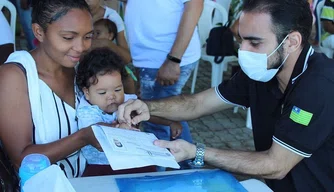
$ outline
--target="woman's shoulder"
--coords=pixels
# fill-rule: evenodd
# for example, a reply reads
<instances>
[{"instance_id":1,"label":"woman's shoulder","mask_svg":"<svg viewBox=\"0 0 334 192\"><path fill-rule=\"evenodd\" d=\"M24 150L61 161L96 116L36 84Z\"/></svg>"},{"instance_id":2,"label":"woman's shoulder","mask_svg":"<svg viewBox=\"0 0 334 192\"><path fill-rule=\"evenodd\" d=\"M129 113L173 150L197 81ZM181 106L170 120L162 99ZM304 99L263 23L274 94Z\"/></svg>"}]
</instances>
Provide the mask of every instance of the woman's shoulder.
<instances>
[{"instance_id":1,"label":"woman's shoulder","mask_svg":"<svg viewBox=\"0 0 334 192\"><path fill-rule=\"evenodd\" d=\"M0 87L1 91L8 89L27 89L23 87L27 87L27 82L25 73L18 65L7 63L9 64L4 64L0 66Z\"/></svg>"},{"instance_id":2,"label":"woman's shoulder","mask_svg":"<svg viewBox=\"0 0 334 192\"><path fill-rule=\"evenodd\" d=\"M36 63L35 62L35 61L31 54L27 51L22 50L20 51L16 51L10 54L8 58L5 63L5 65L8 64L15 63L19 63L24 66L29 66Z\"/></svg>"},{"instance_id":3,"label":"woman's shoulder","mask_svg":"<svg viewBox=\"0 0 334 192\"><path fill-rule=\"evenodd\" d=\"M25 68L23 65L23 64L32 59L33 60L32 56L26 51L16 51L9 55L9 56L7 60L0 68L0 79L7 78L20 78L23 76L25 76ZM28 61L27 59L28 57Z\"/></svg>"},{"instance_id":4,"label":"woman's shoulder","mask_svg":"<svg viewBox=\"0 0 334 192\"><path fill-rule=\"evenodd\" d=\"M33 58L29 52L25 51L16 51L9 55L9 56L5 64L1 65L0 70L0 81L5 82L7 82L4 84L9 86L14 84L17 83L23 84L23 82L26 82L26 66L30 66L35 65L35 62Z\"/></svg>"},{"instance_id":5,"label":"woman's shoulder","mask_svg":"<svg viewBox=\"0 0 334 192\"><path fill-rule=\"evenodd\" d=\"M118 25L121 25L122 24L123 26L123 20L117 11L109 7L105 6L104 5L105 10L104 19L108 19L114 22L116 22L114 23L118 26L117 27L121 27Z\"/></svg>"},{"instance_id":6,"label":"woman's shoulder","mask_svg":"<svg viewBox=\"0 0 334 192\"><path fill-rule=\"evenodd\" d=\"M25 77L25 71L24 71L15 63L8 63L1 65L0 70L0 81L2 81L6 79L14 80L15 79L22 79L20 78Z\"/></svg>"},{"instance_id":7,"label":"woman's shoulder","mask_svg":"<svg viewBox=\"0 0 334 192\"><path fill-rule=\"evenodd\" d=\"M118 14L117 11L112 8L107 6L103 6L105 10L105 14Z\"/></svg>"}]
</instances>

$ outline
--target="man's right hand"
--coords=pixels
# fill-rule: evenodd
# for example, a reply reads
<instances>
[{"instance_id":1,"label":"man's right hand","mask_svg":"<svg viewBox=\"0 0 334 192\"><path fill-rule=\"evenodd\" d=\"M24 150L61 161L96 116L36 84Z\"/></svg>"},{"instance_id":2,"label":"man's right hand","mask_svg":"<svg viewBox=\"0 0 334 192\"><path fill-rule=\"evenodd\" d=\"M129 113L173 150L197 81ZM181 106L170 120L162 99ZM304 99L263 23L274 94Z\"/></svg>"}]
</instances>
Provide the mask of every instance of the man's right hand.
<instances>
[{"instance_id":1,"label":"man's right hand","mask_svg":"<svg viewBox=\"0 0 334 192\"><path fill-rule=\"evenodd\" d=\"M156 140L154 141L154 145L164 148L168 148L175 158L177 162L179 162L190 159L194 159L196 154L196 147L195 145L183 140L179 139L178 140L170 141L160 140Z\"/></svg>"},{"instance_id":2,"label":"man's right hand","mask_svg":"<svg viewBox=\"0 0 334 192\"><path fill-rule=\"evenodd\" d=\"M142 101L137 99L138 100L129 100L118 107L117 116L119 124L120 123L126 123L131 126L131 125L135 125L142 121L146 121L150 119L150 115L148 107L146 103ZM134 111L138 114L137 115L131 118L131 114L133 110Z\"/></svg>"}]
</instances>

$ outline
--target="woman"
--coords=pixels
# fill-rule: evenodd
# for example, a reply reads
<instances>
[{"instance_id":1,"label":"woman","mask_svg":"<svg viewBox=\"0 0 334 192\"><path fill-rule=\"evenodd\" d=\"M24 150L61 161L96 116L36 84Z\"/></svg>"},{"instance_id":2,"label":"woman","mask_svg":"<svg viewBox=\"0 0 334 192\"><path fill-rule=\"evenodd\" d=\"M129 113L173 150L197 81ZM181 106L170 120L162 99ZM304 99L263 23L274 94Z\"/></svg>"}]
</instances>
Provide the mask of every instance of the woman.
<instances>
[{"instance_id":1,"label":"woman","mask_svg":"<svg viewBox=\"0 0 334 192\"><path fill-rule=\"evenodd\" d=\"M40 43L36 49L30 52L18 51L10 55L5 65L0 66L0 138L4 148L17 171L22 160L27 155L33 153L46 154L52 163L58 164L69 178L81 176L85 168L86 163L80 152L81 148L89 144L101 149L90 127L79 131L75 117L75 109L78 97L74 85L75 73L74 67L83 53L90 48L93 28L91 15L87 3L83 0L33 0L32 23L33 33Z\"/></svg>"}]
</instances>

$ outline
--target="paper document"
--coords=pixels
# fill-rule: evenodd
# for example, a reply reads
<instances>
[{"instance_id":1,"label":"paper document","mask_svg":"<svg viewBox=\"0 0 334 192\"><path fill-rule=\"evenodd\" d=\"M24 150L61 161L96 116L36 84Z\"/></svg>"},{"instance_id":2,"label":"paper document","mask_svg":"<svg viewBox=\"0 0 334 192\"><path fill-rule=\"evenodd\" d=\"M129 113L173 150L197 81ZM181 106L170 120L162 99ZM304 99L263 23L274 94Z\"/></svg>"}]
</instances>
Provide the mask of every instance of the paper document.
<instances>
[{"instance_id":1,"label":"paper document","mask_svg":"<svg viewBox=\"0 0 334 192\"><path fill-rule=\"evenodd\" d=\"M117 128L113 128L105 126L99 125L92 126L93 131L103 150L113 170L127 169L131 168L142 167L152 165L162 166L163 167L180 168L174 157L167 149L156 146L152 143L158 138L154 134L123 129Z\"/></svg>"}]
</instances>

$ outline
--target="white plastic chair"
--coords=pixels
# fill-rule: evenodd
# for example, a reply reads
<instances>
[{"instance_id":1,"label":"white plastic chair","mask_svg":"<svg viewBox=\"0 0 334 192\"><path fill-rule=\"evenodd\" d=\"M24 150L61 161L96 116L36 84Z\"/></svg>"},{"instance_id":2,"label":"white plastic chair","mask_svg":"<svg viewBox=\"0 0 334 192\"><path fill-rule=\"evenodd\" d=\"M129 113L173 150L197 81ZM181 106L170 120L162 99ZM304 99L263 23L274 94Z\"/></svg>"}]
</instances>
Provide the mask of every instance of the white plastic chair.
<instances>
[{"instance_id":1,"label":"white plastic chair","mask_svg":"<svg viewBox=\"0 0 334 192\"><path fill-rule=\"evenodd\" d=\"M321 38L322 34L322 26L320 17L321 17L322 8L324 7L325 0L323 0L319 2L318 3L316 6L317 22L318 41L319 43L320 51L326 55L327 57L332 58L333 58L334 50L330 48L322 46Z\"/></svg>"},{"instance_id":2,"label":"white plastic chair","mask_svg":"<svg viewBox=\"0 0 334 192\"><path fill-rule=\"evenodd\" d=\"M213 27L216 27L219 23L224 25L228 20L228 13L226 9L219 4L210 0L204 0L204 7L198 23L198 28L202 50L201 51L201 59L210 62L212 67L211 82L211 87L217 86L222 82L223 78L223 72L228 62L237 60L236 56L226 56L222 62L223 63L217 64L214 61L214 56L210 56L206 54L206 47L204 46L209 35L210 31ZM194 93L195 89L196 80L198 71L198 64L194 70L192 84L191 89L191 93Z\"/></svg>"},{"instance_id":3,"label":"white plastic chair","mask_svg":"<svg viewBox=\"0 0 334 192\"><path fill-rule=\"evenodd\" d=\"M15 41L16 25L16 20L17 14L15 6L9 1L7 0L0 0L0 9L1 11L3 7L4 7L8 9L10 13L10 26L13 33L14 43L14 51L15 49Z\"/></svg>"}]
</instances>

